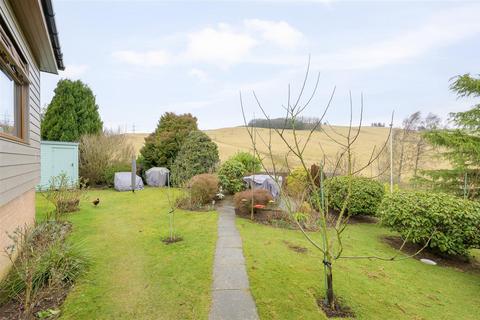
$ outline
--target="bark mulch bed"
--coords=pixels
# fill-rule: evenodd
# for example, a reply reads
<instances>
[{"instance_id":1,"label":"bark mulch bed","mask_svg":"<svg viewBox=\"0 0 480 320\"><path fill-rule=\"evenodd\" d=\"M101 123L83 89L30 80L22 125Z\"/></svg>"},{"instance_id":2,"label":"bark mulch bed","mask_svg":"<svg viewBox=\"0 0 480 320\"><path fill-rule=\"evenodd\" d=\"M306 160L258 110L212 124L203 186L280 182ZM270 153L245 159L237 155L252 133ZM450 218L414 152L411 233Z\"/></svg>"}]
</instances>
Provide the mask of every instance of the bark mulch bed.
<instances>
[{"instance_id":1,"label":"bark mulch bed","mask_svg":"<svg viewBox=\"0 0 480 320\"><path fill-rule=\"evenodd\" d=\"M375 217L367 215L351 215L348 220L347 224L351 225L354 224L374 224L378 223L379 219ZM338 210L332 209L329 210L328 218L328 222L329 226L333 226L335 225L338 218L339 213Z\"/></svg>"},{"instance_id":2,"label":"bark mulch bed","mask_svg":"<svg viewBox=\"0 0 480 320\"><path fill-rule=\"evenodd\" d=\"M183 237L179 236L177 236L173 238L167 237L163 238L162 241L163 242L167 245L172 244L183 241Z\"/></svg>"},{"instance_id":3,"label":"bark mulch bed","mask_svg":"<svg viewBox=\"0 0 480 320\"><path fill-rule=\"evenodd\" d=\"M35 295L38 300L32 309L34 318L40 318L37 314L42 311L51 310L54 312L47 319L57 319L61 313L58 311L61 305L62 305L73 285L65 283L62 286L45 287ZM0 306L0 320L12 320L23 319L24 310L24 306L20 300L12 299ZM73 226L68 222L63 222L60 230L58 236L63 239L67 237Z\"/></svg>"},{"instance_id":4,"label":"bark mulch bed","mask_svg":"<svg viewBox=\"0 0 480 320\"><path fill-rule=\"evenodd\" d=\"M296 245L288 241L284 240L283 242L287 245L288 248L298 253L302 253L303 254L309 251L308 250L306 247L301 247L303 246Z\"/></svg>"},{"instance_id":5,"label":"bark mulch bed","mask_svg":"<svg viewBox=\"0 0 480 320\"><path fill-rule=\"evenodd\" d=\"M255 209L254 212L254 220L261 223L269 222L273 220L281 220L286 219L286 213L283 211L279 209ZM241 217L250 219L252 213L248 212L244 212L243 210L235 209L236 216L237 215Z\"/></svg>"},{"instance_id":6,"label":"bark mulch bed","mask_svg":"<svg viewBox=\"0 0 480 320\"><path fill-rule=\"evenodd\" d=\"M336 299L335 304L335 309L330 308L330 306L326 305L323 298L317 298L317 304L323 311L328 318L355 318L355 316L353 312L349 307L344 305L340 300Z\"/></svg>"},{"instance_id":7,"label":"bark mulch bed","mask_svg":"<svg viewBox=\"0 0 480 320\"><path fill-rule=\"evenodd\" d=\"M440 266L444 266L451 267L460 271L465 272L480 273L480 262L474 259L461 256L449 256L436 251L430 248L426 248L413 258L418 260L423 259L429 259L434 261ZM403 242L402 238L398 236L384 236L381 240L395 249L399 249ZM420 250L422 246L418 244L407 242L402 250L405 254L411 255L415 253Z\"/></svg>"},{"instance_id":8,"label":"bark mulch bed","mask_svg":"<svg viewBox=\"0 0 480 320\"><path fill-rule=\"evenodd\" d=\"M53 291L45 291L40 294L44 297L39 300L33 309L33 314L35 318L40 318L37 314L39 312L48 310L57 311L63 303L67 296L69 292L73 286L65 286L61 288L57 288ZM0 320L14 320L23 319L22 316L24 309L22 303L15 300L11 300L0 307ZM56 319L60 316L60 312L57 314L53 314L47 318L49 319Z\"/></svg>"}]
</instances>

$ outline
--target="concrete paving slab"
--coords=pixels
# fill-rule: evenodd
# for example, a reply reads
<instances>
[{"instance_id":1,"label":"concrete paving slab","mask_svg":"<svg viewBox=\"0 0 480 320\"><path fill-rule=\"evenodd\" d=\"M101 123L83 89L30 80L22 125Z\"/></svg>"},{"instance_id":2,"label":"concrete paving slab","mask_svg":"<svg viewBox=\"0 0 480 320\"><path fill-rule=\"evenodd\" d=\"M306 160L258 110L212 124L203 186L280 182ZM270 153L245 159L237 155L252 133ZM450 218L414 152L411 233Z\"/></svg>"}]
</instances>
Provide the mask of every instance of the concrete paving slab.
<instances>
[{"instance_id":1,"label":"concrete paving slab","mask_svg":"<svg viewBox=\"0 0 480 320\"><path fill-rule=\"evenodd\" d=\"M255 302L253 300L249 291L247 290L217 290L213 292L213 303L210 315L210 320L255 320L259 319L256 310Z\"/></svg>"},{"instance_id":2,"label":"concrete paving slab","mask_svg":"<svg viewBox=\"0 0 480 320\"><path fill-rule=\"evenodd\" d=\"M242 242L240 237L234 236L229 236L219 236L217 240L217 246L223 248L242 248Z\"/></svg>"},{"instance_id":3,"label":"concrete paving slab","mask_svg":"<svg viewBox=\"0 0 480 320\"><path fill-rule=\"evenodd\" d=\"M223 265L215 268L214 273L213 290L238 289L243 289L248 290L249 288L248 276L245 270L245 266L241 265Z\"/></svg>"}]
</instances>

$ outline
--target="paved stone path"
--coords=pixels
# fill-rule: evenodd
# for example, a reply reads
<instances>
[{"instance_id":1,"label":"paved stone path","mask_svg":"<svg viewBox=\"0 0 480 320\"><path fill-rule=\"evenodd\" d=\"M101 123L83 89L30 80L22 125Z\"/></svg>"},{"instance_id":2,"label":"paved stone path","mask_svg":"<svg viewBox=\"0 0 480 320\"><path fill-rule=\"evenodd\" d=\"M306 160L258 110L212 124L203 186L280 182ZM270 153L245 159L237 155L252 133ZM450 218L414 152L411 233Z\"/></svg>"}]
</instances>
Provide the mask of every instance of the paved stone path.
<instances>
[{"instance_id":1,"label":"paved stone path","mask_svg":"<svg viewBox=\"0 0 480 320\"><path fill-rule=\"evenodd\" d=\"M219 213L218 228L218 236L215 255L213 279L213 300L209 318L211 320L258 320L258 316L255 303L249 289L249 283L242 248L242 241L239 233L235 225L235 216L234 207L225 205L216 209Z\"/></svg>"}]
</instances>

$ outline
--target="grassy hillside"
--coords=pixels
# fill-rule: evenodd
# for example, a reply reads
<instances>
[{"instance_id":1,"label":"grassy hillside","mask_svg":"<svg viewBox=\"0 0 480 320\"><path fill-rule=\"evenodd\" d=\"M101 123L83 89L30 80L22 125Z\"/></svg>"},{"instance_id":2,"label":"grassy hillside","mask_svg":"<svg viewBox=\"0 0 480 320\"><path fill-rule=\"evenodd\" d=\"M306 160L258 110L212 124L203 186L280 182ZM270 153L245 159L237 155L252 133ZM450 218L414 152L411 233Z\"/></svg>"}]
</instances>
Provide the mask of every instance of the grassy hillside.
<instances>
[{"instance_id":1,"label":"grassy hillside","mask_svg":"<svg viewBox=\"0 0 480 320\"><path fill-rule=\"evenodd\" d=\"M245 128L240 127L236 128L230 128L211 130L205 131L219 147L221 160L224 160L240 150L252 150L251 141ZM331 140L327 135L333 136L339 139L343 139L332 131L345 135L349 132L347 127L332 127L332 129L326 128L327 134L319 131L314 132L310 142L305 152L305 160L309 163L316 163L320 162L324 154L329 158L333 160L340 150L340 146ZM374 146L381 147L388 138L389 129L385 128L375 128L367 127L363 128L353 151L358 163L362 163L369 160L371 151ZM288 148L279 136L273 133L272 140L273 152L276 158L276 163L281 164L285 163L285 157L288 152ZM262 137L266 143L269 138L269 129L256 129L258 135L257 142L258 147L261 153L268 155L268 149L262 141ZM297 131L298 135L299 141L304 142L308 138L309 131ZM293 156L288 156L289 165L294 166L299 165L298 160ZM287 139L292 146L294 141L291 130L287 130L286 134Z\"/></svg>"},{"instance_id":2,"label":"grassy hillside","mask_svg":"<svg viewBox=\"0 0 480 320\"><path fill-rule=\"evenodd\" d=\"M320 162L324 155L331 161L335 160L337 155L342 148L328 137L330 136L341 141L346 141L340 136L348 134L348 127L338 126L334 126L330 128L325 128L326 132L320 131L314 133L308 147L305 152L305 159L308 164ZM218 146L221 160L223 161L227 159L238 151L252 151L251 142L245 127L235 127L210 130L205 131ZM371 127L363 127L361 133L353 148L355 166L361 166L369 160L372 151L375 146L377 150L381 148L388 138L389 132L389 128ZM273 152L275 157L275 163L281 167L285 168L285 158L289 150L279 136L274 133L272 137ZM258 147L261 153L267 156L269 150L261 140L268 141L269 135L269 130L260 128L256 130L258 136L257 141ZM134 145L137 153L143 145L146 134L139 133L137 134L129 134L129 138ZM294 156L288 155L288 164L292 167L298 166L300 163ZM300 142L306 141L309 131L298 131ZM364 174L368 174L376 175L378 170L378 164L376 164ZM286 130L286 136L288 140L293 143L293 135L291 130ZM440 161L429 161L428 168L437 167ZM386 153L382 158L383 162L388 161L388 156Z\"/></svg>"}]
</instances>

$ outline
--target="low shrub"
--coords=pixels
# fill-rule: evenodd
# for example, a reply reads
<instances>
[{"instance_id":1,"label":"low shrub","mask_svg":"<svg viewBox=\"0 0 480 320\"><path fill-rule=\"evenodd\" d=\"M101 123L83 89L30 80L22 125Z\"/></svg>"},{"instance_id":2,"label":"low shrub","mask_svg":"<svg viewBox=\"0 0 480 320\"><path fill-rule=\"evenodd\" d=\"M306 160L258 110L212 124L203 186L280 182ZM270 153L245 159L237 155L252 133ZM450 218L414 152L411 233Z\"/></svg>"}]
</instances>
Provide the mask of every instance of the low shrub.
<instances>
[{"instance_id":1,"label":"low shrub","mask_svg":"<svg viewBox=\"0 0 480 320\"><path fill-rule=\"evenodd\" d=\"M313 209L309 202L304 201L297 209L295 213L288 217L292 228L298 228L297 222L304 230L313 231L317 231L319 227L318 221L320 217L319 213Z\"/></svg>"},{"instance_id":2,"label":"low shrub","mask_svg":"<svg viewBox=\"0 0 480 320\"><path fill-rule=\"evenodd\" d=\"M79 142L79 173L81 177L88 181L89 185L104 185L107 183L105 173L109 167L115 166L130 165L132 158L135 154L133 146L125 135L117 132L106 131L100 134L86 135L82 136Z\"/></svg>"},{"instance_id":3,"label":"low shrub","mask_svg":"<svg viewBox=\"0 0 480 320\"><path fill-rule=\"evenodd\" d=\"M81 198L86 189L86 187L82 180L76 181L70 180L66 174L60 174L59 176L51 178L48 188L41 189L43 195L48 201L54 205L55 209L53 215L54 220L59 219L62 214L79 210L78 209Z\"/></svg>"},{"instance_id":4,"label":"low shrub","mask_svg":"<svg viewBox=\"0 0 480 320\"><path fill-rule=\"evenodd\" d=\"M245 189L245 184L243 178L246 172L245 166L240 162L236 160L230 159L222 164L218 172L218 177L221 185L224 190L229 193L233 194L242 190Z\"/></svg>"},{"instance_id":5,"label":"low shrub","mask_svg":"<svg viewBox=\"0 0 480 320\"><path fill-rule=\"evenodd\" d=\"M252 197L253 199L253 205L262 205L267 206L273 198L269 191L264 189L250 189L245 191L237 192L234 196L234 201L235 207L239 212L241 214L250 214L252 207Z\"/></svg>"},{"instance_id":6,"label":"low shrub","mask_svg":"<svg viewBox=\"0 0 480 320\"><path fill-rule=\"evenodd\" d=\"M243 164L247 173L255 173L259 172L262 168L260 159L250 153L246 152L237 152L237 153L229 159L234 160L235 160Z\"/></svg>"},{"instance_id":7,"label":"low shrub","mask_svg":"<svg viewBox=\"0 0 480 320\"><path fill-rule=\"evenodd\" d=\"M188 187L190 190L192 199L201 204L206 204L212 201L215 197L218 191L219 183L218 179L215 175L211 174L202 174L194 176L189 182Z\"/></svg>"},{"instance_id":8,"label":"low shrub","mask_svg":"<svg viewBox=\"0 0 480 320\"><path fill-rule=\"evenodd\" d=\"M361 177L338 176L325 180L325 190L331 207L337 210L341 210L347 200L346 209L350 215L355 215L359 214L368 215L375 215L378 206L382 200L385 192L382 184L369 178ZM351 179L351 193L347 201L349 185L349 179Z\"/></svg>"},{"instance_id":9,"label":"low shrub","mask_svg":"<svg viewBox=\"0 0 480 320\"><path fill-rule=\"evenodd\" d=\"M382 224L398 232L405 238L414 243L425 244L431 236L429 246L447 254L468 255L468 248L480 248L480 204L476 202L441 193L432 193L421 191L399 191L385 196L378 209Z\"/></svg>"},{"instance_id":10,"label":"low shrub","mask_svg":"<svg viewBox=\"0 0 480 320\"><path fill-rule=\"evenodd\" d=\"M290 172L286 179L286 184L285 188L288 195L297 199L304 199L308 198L310 188L310 184L308 180L308 174L303 167L298 167Z\"/></svg>"},{"instance_id":11,"label":"low shrub","mask_svg":"<svg viewBox=\"0 0 480 320\"><path fill-rule=\"evenodd\" d=\"M211 174L201 174L193 177L186 185L186 193L182 197L178 198L177 202L177 206L183 209L192 210L202 208L206 205L211 203L211 201L215 199L216 195L218 192L219 183L218 179L215 175Z\"/></svg>"},{"instance_id":12,"label":"low shrub","mask_svg":"<svg viewBox=\"0 0 480 320\"><path fill-rule=\"evenodd\" d=\"M191 178L196 175L213 172L219 160L218 149L216 144L204 133L200 131L191 131L188 135L182 145L175 159L171 169L172 184L175 186L181 186Z\"/></svg>"},{"instance_id":13,"label":"low shrub","mask_svg":"<svg viewBox=\"0 0 480 320\"><path fill-rule=\"evenodd\" d=\"M10 237L14 243L6 249L7 256L14 263L11 271L0 283L0 304L12 300L20 304L24 311L22 318L30 319L35 307L39 305L42 300L51 300L50 296L56 296L56 292L72 285L87 266L87 260L80 247L65 240L71 226L66 223L59 223L50 221L39 224L32 228L17 229ZM50 303L58 303L59 301L50 301Z\"/></svg>"}]
</instances>

